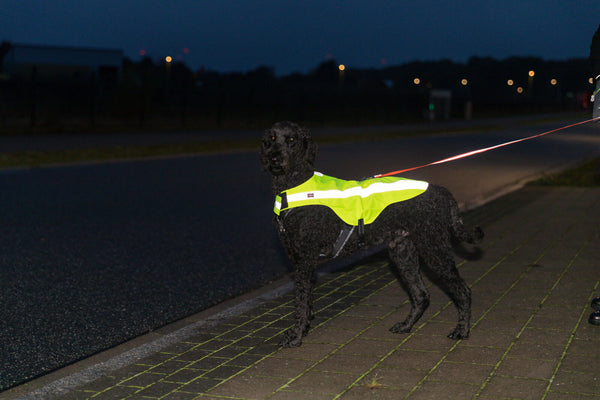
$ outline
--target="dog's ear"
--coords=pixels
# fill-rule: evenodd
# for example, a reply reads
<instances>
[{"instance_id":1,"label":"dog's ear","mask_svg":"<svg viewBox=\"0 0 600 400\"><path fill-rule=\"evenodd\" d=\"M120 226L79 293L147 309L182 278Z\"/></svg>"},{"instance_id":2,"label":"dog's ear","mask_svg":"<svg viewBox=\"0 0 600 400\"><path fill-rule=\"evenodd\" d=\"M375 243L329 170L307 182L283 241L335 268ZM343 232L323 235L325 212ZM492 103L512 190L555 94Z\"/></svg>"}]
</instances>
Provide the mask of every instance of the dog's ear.
<instances>
[{"instance_id":1,"label":"dog's ear","mask_svg":"<svg viewBox=\"0 0 600 400\"><path fill-rule=\"evenodd\" d=\"M311 137L310 132L307 128L302 127L300 132L300 136L302 141L305 153L305 159L310 166L314 168L315 159L318 151L318 147Z\"/></svg>"},{"instance_id":2,"label":"dog's ear","mask_svg":"<svg viewBox=\"0 0 600 400\"><path fill-rule=\"evenodd\" d=\"M266 153L266 144L268 139L271 135L270 134L270 129L266 130L261 141L261 143L259 149L259 160L263 168L263 170L267 171L268 169L269 159Z\"/></svg>"}]
</instances>

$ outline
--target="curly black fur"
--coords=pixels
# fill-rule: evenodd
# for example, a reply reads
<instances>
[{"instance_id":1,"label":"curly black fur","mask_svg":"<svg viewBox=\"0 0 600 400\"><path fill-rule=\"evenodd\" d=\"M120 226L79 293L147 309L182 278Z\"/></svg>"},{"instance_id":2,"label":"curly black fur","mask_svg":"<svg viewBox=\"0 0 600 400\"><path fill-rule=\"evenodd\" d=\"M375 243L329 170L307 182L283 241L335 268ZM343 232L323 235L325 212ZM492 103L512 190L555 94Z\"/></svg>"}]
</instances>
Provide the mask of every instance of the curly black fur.
<instances>
[{"instance_id":1,"label":"curly black fur","mask_svg":"<svg viewBox=\"0 0 600 400\"><path fill-rule=\"evenodd\" d=\"M427 269L433 279L450 297L458 309L458 324L448 336L453 339L464 339L469 337L471 296L469 288L457 271L452 253L452 243L459 241L478 243L483 237L483 232L477 227L471 232L466 231L460 218L456 201L446 188L430 184L426 192L414 198L388 206L374 222L364 227L364 235L361 241L354 233L344 248L341 255L348 255L358 250L361 245L372 246L387 245L390 260L397 270L401 284L408 292L412 307L407 318L390 328L393 333L408 333L429 305L429 294L422 280L420 269ZM295 289L295 326L288 331L282 341L284 347L301 346L303 336L307 334L313 314L312 303L313 274L322 254L332 256L333 246L344 224L331 209L325 206L304 206L283 211L274 221L283 244L294 267ZM317 148L308 130L290 122L278 122L265 132L260 151L260 160L265 169L271 173L273 193L278 194L302 183L312 177Z\"/></svg>"}]
</instances>

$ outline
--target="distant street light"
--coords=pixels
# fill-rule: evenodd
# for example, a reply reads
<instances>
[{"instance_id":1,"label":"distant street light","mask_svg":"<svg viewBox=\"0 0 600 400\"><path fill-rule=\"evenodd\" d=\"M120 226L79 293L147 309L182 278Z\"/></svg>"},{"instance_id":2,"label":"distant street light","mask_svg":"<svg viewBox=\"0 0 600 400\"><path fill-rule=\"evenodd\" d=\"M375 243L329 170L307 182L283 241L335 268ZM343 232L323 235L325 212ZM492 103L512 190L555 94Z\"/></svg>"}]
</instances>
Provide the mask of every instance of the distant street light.
<instances>
[{"instance_id":1,"label":"distant street light","mask_svg":"<svg viewBox=\"0 0 600 400\"><path fill-rule=\"evenodd\" d=\"M167 56L166 58L165 56L165 60L167 63L171 63L172 62L172 58L171 56Z\"/></svg>"},{"instance_id":2,"label":"distant street light","mask_svg":"<svg viewBox=\"0 0 600 400\"><path fill-rule=\"evenodd\" d=\"M468 84L468 80L466 79L462 79L461 82L462 85L465 86Z\"/></svg>"},{"instance_id":3,"label":"distant street light","mask_svg":"<svg viewBox=\"0 0 600 400\"><path fill-rule=\"evenodd\" d=\"M533 94L534 92L534 87L533 83L535 74L535 70L529 70L528 75L527 89L525 93L528 99L532 100L534 96Z\"/></svg>"},{"instance_id":4,"label":"distant street light","mask_svg":"<svg viewBox=\"0 0 600 400\"><path fill-rule=\"evenodd\" d=\"M414 78L413 82L415 85L419 85L421 81L420 80L419 78Z\"/></svg>"},{"instance_id":5,"label":"distant street light","mask_svg":"<svg viewBox=\"0 0 600 400\"><path fill-rule=\"evenodd\" d=\"M507 84L508 86L512 86L514 85L514 81L512 79L508 79L510 80L507 80Z\"/></svg>"},{"instance_id":6,"label":"distant street light","mask_svg":"<svg viewBox=\"0 0 600 400\"><path fill-rule=\"evenodd\" d=\"M346 68L344 64L340 64L338 67L339 73L339 84L340 88L343 88L344 84L344 72Z\"/></svg>"},{"instance_id":7,"label":"distant street light","mask_svg":"<svg viewBox=\"0 0 600 400\"><path fill-rule=\"evenodd\" d=\"M558 83L556 79L551 79L550 84L553 86L557 85L557 83Z\"/></svg>"}]
</instances>

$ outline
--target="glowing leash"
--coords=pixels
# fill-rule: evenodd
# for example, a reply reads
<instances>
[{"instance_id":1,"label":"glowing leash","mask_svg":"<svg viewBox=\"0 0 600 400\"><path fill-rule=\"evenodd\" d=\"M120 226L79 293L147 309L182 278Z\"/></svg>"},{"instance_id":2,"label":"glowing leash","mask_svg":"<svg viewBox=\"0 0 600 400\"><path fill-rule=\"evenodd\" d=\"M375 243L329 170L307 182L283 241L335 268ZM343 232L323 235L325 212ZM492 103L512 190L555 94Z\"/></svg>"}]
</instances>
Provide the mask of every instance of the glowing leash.
<instances>
[{"instance_id":1,"label":"glowing leash","mask_svg":"<svg viewBox=\"0 0 600 400\"><path fill-rule=\"evenodd\" d=\"M374 178L376 178L394 175L422 168L433 165L440 164L456 160L492 150L501 147L536 138L555 132L572 127L588 123L600 119L600 117L596 117L591 119L576 123L566 126L545 132L531 136L489 147L464 153L451 157L419 166L381 174L374 175Z\"/></svg>"}]
</instances>

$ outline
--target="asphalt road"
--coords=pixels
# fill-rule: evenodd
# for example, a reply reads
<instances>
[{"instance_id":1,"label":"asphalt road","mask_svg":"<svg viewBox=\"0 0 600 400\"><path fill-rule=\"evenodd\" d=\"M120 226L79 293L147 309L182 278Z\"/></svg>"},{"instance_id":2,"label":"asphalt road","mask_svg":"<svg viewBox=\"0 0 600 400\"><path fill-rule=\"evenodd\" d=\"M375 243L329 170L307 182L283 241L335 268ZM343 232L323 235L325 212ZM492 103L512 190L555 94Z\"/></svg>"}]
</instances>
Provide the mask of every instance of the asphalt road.
<instances>
[{"instance_id":1,"label":"asphalt road","mask_svg":"<svg viewBox=\"0 0 600 400\"><path fill-rule=\"evenodd\" d=\"M271 225L273 199L268 175L261 171L255 151L225 154L50 168L0 171L0 390L4 389L102 350L264 284L289 272L289 266ZM586 125L452 163L418 170L405 175L444 185L453 191L460 203L466 206L474 205L524 179L596 154L600 149L600 125ZM316 167L325 173L343 178L358 178L433 161L463 152L538 133L560 125L551 124L498 131L322 146Z\"/></svg>"}]
</instances>

